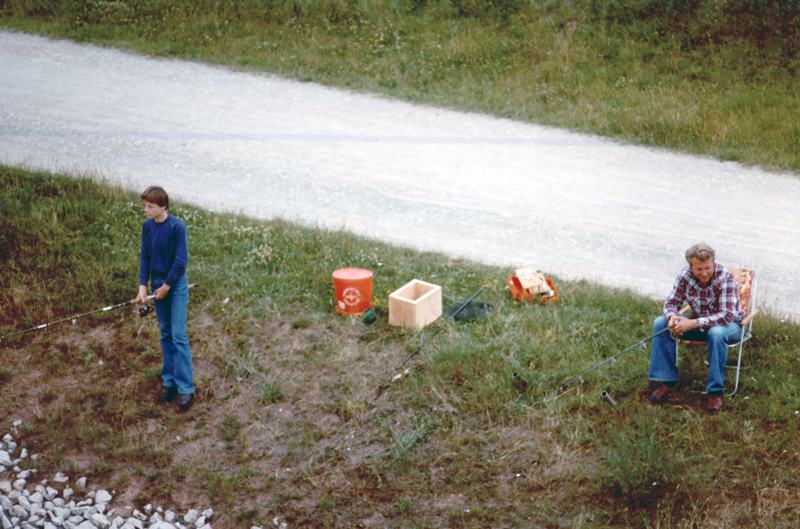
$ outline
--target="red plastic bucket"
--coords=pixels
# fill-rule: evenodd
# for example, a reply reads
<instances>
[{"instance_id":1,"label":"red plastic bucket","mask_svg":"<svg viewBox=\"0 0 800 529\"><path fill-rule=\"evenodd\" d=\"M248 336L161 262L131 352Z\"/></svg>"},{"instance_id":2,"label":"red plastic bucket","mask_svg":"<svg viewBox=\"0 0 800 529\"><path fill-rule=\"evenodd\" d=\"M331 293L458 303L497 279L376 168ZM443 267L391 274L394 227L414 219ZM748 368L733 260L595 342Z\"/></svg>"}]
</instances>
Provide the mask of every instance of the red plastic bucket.
<instances>
[{"instance_id":1,"label":"red plastic bucket","mask_svg":"<svg viewBox=\"0 0 800 529\"><path fill-rule=\"evenodd\" d=\"M345 315L360 315L367 309L371 307L373 273L369 270L358 268L345 268L334 271L332 275L336 298L335 308L338 313Z\"/></svg>"}]
</instances>

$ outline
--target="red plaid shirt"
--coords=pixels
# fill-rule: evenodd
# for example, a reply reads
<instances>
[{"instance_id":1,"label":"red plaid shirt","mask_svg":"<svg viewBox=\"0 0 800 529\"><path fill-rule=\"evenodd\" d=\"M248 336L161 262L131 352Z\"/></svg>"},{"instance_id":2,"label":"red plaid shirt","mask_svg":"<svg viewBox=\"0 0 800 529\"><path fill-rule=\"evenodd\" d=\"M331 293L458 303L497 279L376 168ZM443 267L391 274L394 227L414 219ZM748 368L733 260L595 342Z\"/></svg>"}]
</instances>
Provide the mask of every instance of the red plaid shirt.
<instances>
[{"instance_id":1,"label":"red plaid shirt","mask_svg":"<svg viewBox=\"0 0 800 529\"><path fill-rule=\"evenodd\" d=\"M735 321L739 322L745 317L745 313L741 306L737 283L732 273L721 265L715 263L714 273L706 286L702 287L687 265L681 272L672 290L665 303L663 310L664 316L669 320L670 315L677 314L683 302L687 302L697 319L700 329L705 330L717 325L725 326Z\"/></svg>"}]
</instances>

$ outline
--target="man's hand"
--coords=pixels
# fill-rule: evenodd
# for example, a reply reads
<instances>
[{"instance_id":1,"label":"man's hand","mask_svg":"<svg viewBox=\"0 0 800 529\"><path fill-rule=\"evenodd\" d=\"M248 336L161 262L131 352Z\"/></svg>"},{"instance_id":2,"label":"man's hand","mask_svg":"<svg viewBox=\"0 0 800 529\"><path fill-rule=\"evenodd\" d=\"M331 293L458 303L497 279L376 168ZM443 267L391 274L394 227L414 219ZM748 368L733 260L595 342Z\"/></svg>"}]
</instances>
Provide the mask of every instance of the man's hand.
<instances>
[{"instance_id":1,"label":"man's hand","mask_svg":"<svg viewBox=\"0 0 800 529\"><path fill-rule=\"evenodd\" d=\"M160 286L154 293L155 295L155 299L158 300L163 299L167 294L170 289L170 286L165 283Z\"/></svg>"},{"instance_id":2,"label":"man's hand","mask_svg":"<svg viewBox=\"0 0 800 529\"><path fill-rule=\"evenodd\" d=\"M687 318L674 314L670 316L668 325L670 329L670 333L675 336L681 335L691 330L699 327L697 320Z\"/></svg>"}]
</instances>

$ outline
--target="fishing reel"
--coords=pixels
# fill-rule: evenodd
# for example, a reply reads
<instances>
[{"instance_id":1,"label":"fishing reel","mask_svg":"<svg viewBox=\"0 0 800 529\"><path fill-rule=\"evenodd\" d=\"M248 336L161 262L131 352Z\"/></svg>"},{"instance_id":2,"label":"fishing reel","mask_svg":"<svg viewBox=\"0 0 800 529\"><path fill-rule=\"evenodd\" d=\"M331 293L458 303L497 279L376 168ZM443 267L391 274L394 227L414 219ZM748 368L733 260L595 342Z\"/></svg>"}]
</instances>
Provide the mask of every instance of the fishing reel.
<instances>
[{"instance_id":1,"label":"fishing reel","mask_svg":"<svg viewBox=\"0 0 800 529\"><path fill-rule=\"evenodd\" d=\"M152 306L146 304L141 306L138 309L138 313L140 318L144 318L155 310Z\"/></svg>"}]
</instances>

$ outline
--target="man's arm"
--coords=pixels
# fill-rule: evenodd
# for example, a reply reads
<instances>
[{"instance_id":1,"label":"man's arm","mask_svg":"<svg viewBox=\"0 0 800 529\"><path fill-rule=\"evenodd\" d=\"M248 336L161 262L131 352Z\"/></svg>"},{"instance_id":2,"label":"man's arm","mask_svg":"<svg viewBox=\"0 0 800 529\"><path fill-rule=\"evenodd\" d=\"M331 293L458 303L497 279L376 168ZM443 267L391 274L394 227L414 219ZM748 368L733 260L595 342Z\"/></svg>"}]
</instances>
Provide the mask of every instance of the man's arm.
<instances>
[{"instance_id":1,"label":"man's arm","mask_svg":"<svg viewBox=\"0 0 800 529\"><path fill-rule=\"evenodd\" d=\"M673 288L664 305L663 312L669 326L671 334L676 336L698 327L697 320L682 316L679 312L681 306L687 298L686 291L688 284L687 269L684 269L678 277Z\"/></svg>"}]
</instances>

